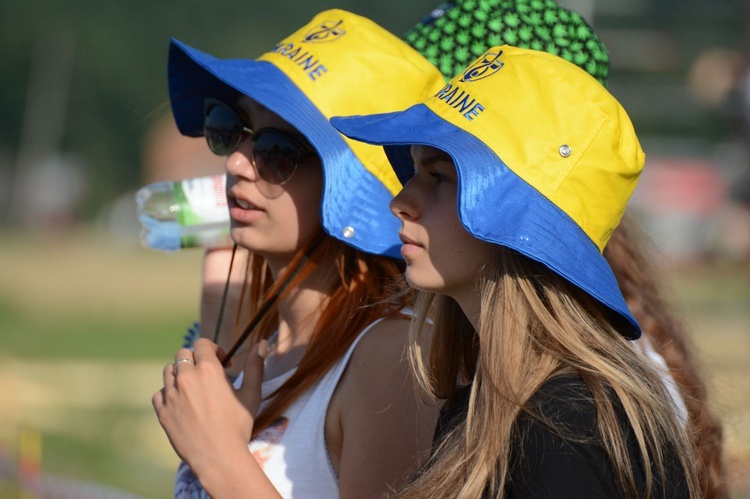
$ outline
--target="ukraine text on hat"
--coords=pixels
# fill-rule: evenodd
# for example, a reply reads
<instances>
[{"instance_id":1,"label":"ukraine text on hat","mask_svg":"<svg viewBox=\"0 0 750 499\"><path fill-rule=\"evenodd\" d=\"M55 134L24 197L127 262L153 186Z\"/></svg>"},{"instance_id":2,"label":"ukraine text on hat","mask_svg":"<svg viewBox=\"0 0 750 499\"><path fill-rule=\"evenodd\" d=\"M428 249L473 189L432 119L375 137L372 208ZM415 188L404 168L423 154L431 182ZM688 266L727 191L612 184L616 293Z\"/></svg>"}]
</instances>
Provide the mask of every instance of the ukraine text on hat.
<instances>
[{"instance_id":1,"label":"ukraine text on hat","mask_svg":"<svg viewBox=\"0 0 750 499\"><path fill-rule=\"evenodd\" d=\"M288 58L293 62L302 68L313 81L317 81L318 78L327 72L327 69L314 55L291 42L286 43L282 42L272 49L270 53L275 53Z\"/></svg>"},{"instance_id":2,"label":"ukraine text on hat","mask_svg":"<svg viewBox=\"0 0 750 499\"><path fill-rule=\"evenodd\" d=\"M320 62L319 58L306 49L292 42L279 42L270 52L289 58L294 63L302 68L307 74L309 78L315 81L329 70ZM299 43L316 43L329 42L338 39L347 33L341 27L343 20L338 21L326 21L317 25L306 33L304 39Z\"/></svg>"},{"instance_id":3,"label":"ukraine text on hat","mask_svg":"<svg viewBox=\"0 0 750 499\"><path fill-rule=\"evenodd\" d=\"M448 83L435 95L438 99L443 100L450 106L458 110L467 120L471 121L485 109L483 105L477 101L466 91L455 85Z\"/></svg>"},{"instance_id":4,"label":"ukraine text on hat","mask_svg":"<svg viewBox=\"0 0 750 499\"><path fill-rule=\"evenodd\" d=\"M467 120L471 121L482 112L486 109L481 103L471 96L469 92L459 86L458 83L471 83L488 77L498 72L505 64L498 60L503 53L503 50L495 51L490 50L464 71L461 78L445 86L435 95L439 100L443 100L450 106L459 111Z\"/></svg>"}]
</instances>

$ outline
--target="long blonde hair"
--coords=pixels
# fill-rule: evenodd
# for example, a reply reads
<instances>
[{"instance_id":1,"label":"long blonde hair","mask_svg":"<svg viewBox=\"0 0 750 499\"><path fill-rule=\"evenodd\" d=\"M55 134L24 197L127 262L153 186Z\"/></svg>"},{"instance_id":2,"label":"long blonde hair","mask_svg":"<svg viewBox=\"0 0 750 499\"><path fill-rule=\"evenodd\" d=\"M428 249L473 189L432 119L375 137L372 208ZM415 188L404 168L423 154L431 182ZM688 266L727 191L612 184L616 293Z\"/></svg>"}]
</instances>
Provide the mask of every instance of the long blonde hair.
<instances>
[{"instance_id":1,"label":"long blonde hair","mask_svg":"<svg viewBox=\"0 0 750 499\"><path fill-rule=\"evenodd\" d=\"M398 495L402 497L432 498L437 497L478 498L488 491L493 497L502 495L508 481L510 458L518 417L522 412L544 422L545 418L528 402L545 382L556 376L574 374L580 377L590 391L596 408L599 434L612 463L616 482L626 497L639 497L634 471L638 463L631 462L627 441L617 417L615 399L619 401L633 431L645 473L647 496L660 484L666 484L667 462L666 449L672 449L686 475L692 496L696 491L692 452L660 378L644 358L615 328L603 308L591 298L545 267L510 250L502 249L496 267L483 269L476 282L481 298L481 313L478 332L474 330L453 299L421 291L416 304L417 319L412 330L410 358L420 383L435 398L451 398L458 380L473 381L466 418L447 433L421 474ZM432 334L429 354L424 354L420 347L426 334ZM577 440L563 428L551 429L568 440Z\"/></svg>"}]
</instances>

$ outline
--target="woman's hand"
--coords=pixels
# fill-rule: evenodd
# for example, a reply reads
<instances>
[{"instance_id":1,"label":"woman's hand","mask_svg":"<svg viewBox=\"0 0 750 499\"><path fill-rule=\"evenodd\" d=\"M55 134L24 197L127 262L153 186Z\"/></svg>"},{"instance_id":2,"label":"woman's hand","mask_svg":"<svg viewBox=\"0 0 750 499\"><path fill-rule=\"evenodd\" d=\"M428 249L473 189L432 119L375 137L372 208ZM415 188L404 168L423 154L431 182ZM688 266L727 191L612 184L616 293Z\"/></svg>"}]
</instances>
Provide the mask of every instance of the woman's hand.
<instances>
[{"instance_id":1,"label":"woman's hand","mask_svg":"<svg viewBox=\"0 0 750 499\"><path fill-rule=\"evenodd\" d=\"M196 342L194 351L180 348L175 357L175 363L166 366L163 373L164 387L151 398L158 418L178 456L189 464L204 485L204 476L214 476L215 471L221 473L222 464L232 460L235 464L238 456L250 456L247 445L250 440L254 422L261 400L261 385L263 374L263 360L267 352L267 343L263 341L251 349L245 360L243 385L236 390L227 377L220 361L223 351L214 343L206 339L200 339Z\"/></svg>"}]
</instances>

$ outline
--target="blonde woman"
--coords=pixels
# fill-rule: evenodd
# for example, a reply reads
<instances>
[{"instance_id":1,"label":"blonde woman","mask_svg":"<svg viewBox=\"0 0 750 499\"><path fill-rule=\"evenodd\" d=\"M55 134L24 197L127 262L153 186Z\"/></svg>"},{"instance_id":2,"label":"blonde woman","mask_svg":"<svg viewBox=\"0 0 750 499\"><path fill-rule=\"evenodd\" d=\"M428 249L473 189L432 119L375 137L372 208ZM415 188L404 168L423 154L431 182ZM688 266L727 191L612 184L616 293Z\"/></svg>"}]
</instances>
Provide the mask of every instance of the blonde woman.
<instances>
[{"instance_id":1,"label":"blonde woman","mask_svg":"<svg viewBox=\"0 0 750 499\"><path fill-rule=\"evenodd\" d=\"M642 328L642 336L636 343L656 365L673 400L679 416L685 420L697 460L696 471L700 485L700 495L709 499L727 497L726 474L724 469L722 424L709 405L710 391L694 350L694 343L688 331L674 314L663 288L662 276L655 267L646 246L646 235L639 228L635 216L627 213L608 242L603 254L613 271L626 302ZM592 27L577 13L567 9L550 0L531 2L527 0L491 0L479 3L472 0L454 0L435 9L405 35L404 39L439 68L447 80L462 72L469 60L469 55L502 43L553 53L581 67L606 87L610 76L609 52L603 42ZM470 18L472 30L456 29ZM556 35L551 38L547 35L552 32ZM404 184L409 178L400 178Z\"/></svg>"},{"instance_id":2,"label":"blonde woman","mask_svg":"<svg viewBox=\"0 0 750 499\"><path fill-rule=\"evenodd\" d=\"M351 138L383 146L397 169L411 162L415 173L390 206L400 220L407 281L421 291L416 310L412 357L422 383L435 397L448 399L438 427L438 441L428 464L400 497L686 497L697 494L694 458L684 427L657 371L630 341L640 336L640 327L628 309L602 251L621 218L645 160L627 113L596 80L569 62L549 54L505 45L491 48L431 98L403 112L332 120L333 125ZM431 347L427 359L418 346L431 318Z\"/></svg>"}]
</instances>

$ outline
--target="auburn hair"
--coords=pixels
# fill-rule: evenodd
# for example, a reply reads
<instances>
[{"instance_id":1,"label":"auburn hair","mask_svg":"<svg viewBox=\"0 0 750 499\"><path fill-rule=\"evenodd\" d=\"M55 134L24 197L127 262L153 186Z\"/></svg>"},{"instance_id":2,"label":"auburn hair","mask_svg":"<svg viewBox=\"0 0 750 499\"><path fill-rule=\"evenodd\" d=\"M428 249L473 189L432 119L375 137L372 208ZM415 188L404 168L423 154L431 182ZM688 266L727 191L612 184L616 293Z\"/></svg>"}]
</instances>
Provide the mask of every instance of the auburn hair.
<instances>
[{"instance_id":1,"label":"auburn hair","mask_svg":"<svg viewBox=\"0 0 750 499\"><path fill-rule=\"evenodd\" d=\"M335 271L338 277L333 288L323 303L321 314L315 325L305 352L296 370L286 382L268 397L268 402L254 420L253 437L277 420L292 403L326 374L329 370L346 352L362 330L377 319L390 317L407 318L403 310L412 306L415 294L402 279L404 263L393 258L365 253L343 243L324 233L322 227L296 254L287 268L287 275L281 275L274 281L265 258L258 254L249 253L234 335L239 336L240 317L254 316L274 294L284 297L320 265L323 255L335 254ZM278 328L278 308L272 305L248 337L248 344L252 345L264 338L269 338ZM286 279L290 282L280 290Z\"/></svg>"},{"instance_id":2,"label":"auburn hair","mask_svg":"<svg viewBox=\"0 0 750 499\"><path fill-rule=\"evenodd\" d=\"M713 498L724 498L728 496L722 452L723 434L720 422L711 411L708 401L708 391L695 355L693 342L668 305L660 286L660 275L650 256L653 252L647 249L648 240L632 214L627 212L621 223L615 231L604 251L604 255L614 272L629 308L642 327L644 334L654 348L664 359L684 401L687 411L687 426L696 458L696 471L700 488L700 497Z\"/></svg>"}]
</instances>

